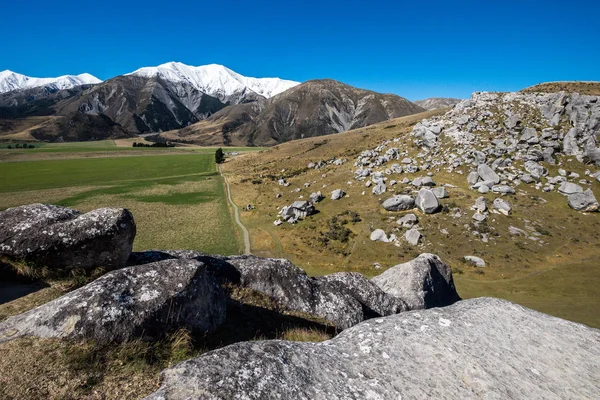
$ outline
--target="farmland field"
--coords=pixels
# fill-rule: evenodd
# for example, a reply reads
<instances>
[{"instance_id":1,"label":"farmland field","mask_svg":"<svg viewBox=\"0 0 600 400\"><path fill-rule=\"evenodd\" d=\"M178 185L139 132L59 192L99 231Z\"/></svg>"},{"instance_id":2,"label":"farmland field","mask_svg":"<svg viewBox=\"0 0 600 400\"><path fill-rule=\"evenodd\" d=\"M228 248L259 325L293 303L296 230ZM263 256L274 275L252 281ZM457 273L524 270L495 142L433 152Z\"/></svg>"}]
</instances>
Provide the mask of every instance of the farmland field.
<instances>
[{"instance_id":1,"label":"farmland field","mask_svg":"<svg viewBox=\"0 0 600 400\"><path fill-rule=\"evenodd\" d=\"M134 250L156 249L189 249L222 254L232 254L240 252L239 240L225 199L222 179L217 172L214 161L214 149L194 149L190 151L175 151L170 156L165 150L141 149L145 153L136 152L136 157L127 156L129 152L111 157L81 157L82 153L109 143L91 143L86 147L69 145L57 148L73 155L69 158L35 160L35 155L30 155L29 161L11 162L0 162L0 209L38 202L68 206L83 211L104 207L124 207L132 211L137 225L137 234L134 244ZM31 149L39 154L46 150L45 146L38 149ZM56 150L52 146L48 146L48 150ZM108 148L119 150L113 145Z\"/></svg>"}]
</instances>

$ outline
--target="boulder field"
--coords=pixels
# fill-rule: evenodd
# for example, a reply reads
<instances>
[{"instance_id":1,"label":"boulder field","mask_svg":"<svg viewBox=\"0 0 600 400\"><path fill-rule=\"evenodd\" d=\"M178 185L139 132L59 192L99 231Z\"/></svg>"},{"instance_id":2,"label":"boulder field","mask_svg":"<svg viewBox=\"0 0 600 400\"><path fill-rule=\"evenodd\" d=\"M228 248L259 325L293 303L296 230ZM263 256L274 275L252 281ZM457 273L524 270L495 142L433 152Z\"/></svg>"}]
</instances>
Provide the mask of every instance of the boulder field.
<instances>
[{"instance_id":1,"label":"boulder field","mask_svg":"<svg viewBox=\"0 0 600 400\"><path fill-rule=\"evenodd\" d=\"M600 391L600 330L545 315L503 300L484 298L461 301L455 288L450 267L434 254L421 254L417 258L394 266L370 280L358 273L341 272L314 278L287 260L250 256L222 256L193 251L164 250L130 253L136 227L130 212L123 209L102 209L83 214L67 208L36 204L0 212L0 256L19 262L23 260L63 271L73 268L105 267L109 272L86 285L38 307L0 322L0 343L24 336L91 340L109 345L139 338L152 341L180 328L210 336L228 319L229 287L243 288L269 297L280 309L275 312L292 311L335 327L340 335L321 343L305 343L277 340L239 342L176 365L162 372L161 387L146 399L314 399L483 398L595 398Z\"/></svg>"}]
</instances>

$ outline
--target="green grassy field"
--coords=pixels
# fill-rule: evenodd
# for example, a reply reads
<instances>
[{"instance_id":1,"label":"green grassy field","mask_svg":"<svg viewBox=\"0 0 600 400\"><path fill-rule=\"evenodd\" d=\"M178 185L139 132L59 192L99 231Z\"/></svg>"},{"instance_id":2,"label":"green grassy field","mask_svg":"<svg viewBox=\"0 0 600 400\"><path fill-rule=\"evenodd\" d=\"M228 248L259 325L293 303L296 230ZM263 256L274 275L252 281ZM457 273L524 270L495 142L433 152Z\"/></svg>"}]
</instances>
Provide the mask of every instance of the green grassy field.
<instances>
[{"instance_id":1,"label":"green grassy field","mask_svg":"<svg viewBox=\"0 0 600 400\"><path fill-rule=\"evenodd\" d=\"M238 237L225 199L223 183L214 165L214 151L178 155L151 155L136 157L84 158L0 163L0 209L37 202L49 203L68 206L84 211L102 207L125 207L133 212L137 226L137 235L134 244L134 250L157 249L190 249L222 254L234 254L240 251Z\"/></svg>"}]
</instances>

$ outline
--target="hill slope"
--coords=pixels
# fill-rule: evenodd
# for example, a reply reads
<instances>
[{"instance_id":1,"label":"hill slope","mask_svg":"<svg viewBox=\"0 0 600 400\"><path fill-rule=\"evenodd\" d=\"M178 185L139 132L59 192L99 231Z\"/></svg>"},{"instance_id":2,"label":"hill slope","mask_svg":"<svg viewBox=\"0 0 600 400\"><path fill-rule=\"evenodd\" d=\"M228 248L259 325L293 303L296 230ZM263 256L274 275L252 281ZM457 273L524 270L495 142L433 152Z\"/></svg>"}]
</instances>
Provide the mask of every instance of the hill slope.
<instances>
[{"instance_id":1,"label":"hill slope","mask_svg":"<svg viewBox=\"0 0 600 400\"><path fill-rule=\"evenodd\" d=\"M570 207L570 200L565 193L587 192L600 199L600 167L594 165L592 143L598 132L598 98L563 94L478 93L442 116L437 111L402 118L332 136L306 139L279 145L256 154L242 156L227 163L224 168L232 183L234 200L241 204L252 204L256 209L243 214L243 221L251 233L252 253L290 258L314 275L353 269L373 276L394 263L423 252L437 253L453 267L458 291L463 298L491 295L505 298L551 314L600 327L599 315L591 312L593 299L599 297L600 268L597 264L600 216L598 212L582 213ZM387 211L381 204L394 195L417 196L428 174L440 190L441 213L427 214L417 209L405 211ZM319 212L296 224L275 225L280 209L319 191L326 197L315 206ZM416 246L405 240L408 229L396 220L408 214L415 214L419 223L414 227L421 235ZM486 185L477 172L471 184L471 172L485 171L484 162L497 175L499 184L480 193L472 184ZM464 256L477 256L484 260L486 268L476 267L464 261ZM331 200L333 189L342 189L348 195L339 200ZM505 216L500 210L504 201L511 207ZM382 229L375 238L382 241L371 241L376 229ZM278 183L283 177L290 186L283 186Z\"/></svg>"},{"instance_id":2,"label":"hill slope","mask_svg":"<svg viewBox=\"0 0 600 400\"><path fill-rule=\"evenodd\" d=\"M450 98L429 98L427 99L414 101L414 103L427 110L431 110L443 108L451 107L460 102L460 99Z\"/></svg>"}]
</instances>

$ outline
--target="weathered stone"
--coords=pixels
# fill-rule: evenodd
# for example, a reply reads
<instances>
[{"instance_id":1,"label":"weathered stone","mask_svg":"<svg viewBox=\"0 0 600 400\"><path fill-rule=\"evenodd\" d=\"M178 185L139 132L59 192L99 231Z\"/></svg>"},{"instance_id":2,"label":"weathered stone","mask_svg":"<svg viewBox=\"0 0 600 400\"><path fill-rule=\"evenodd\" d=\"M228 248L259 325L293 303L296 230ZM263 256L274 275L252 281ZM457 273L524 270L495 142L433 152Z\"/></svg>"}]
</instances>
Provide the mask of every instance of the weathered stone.
<instances>
[{"instance_id":1,"label":"weathered stone","mask_svg":"<svg viewBox=\"0 0 600 400\"><path fill-rule=\"evenodd\" d=\"M331 199L334 200L338 200L344 197L347 194L341 189L337 189L331 192Z\"/></svg>"},{"instance_id":2,"label":"weathered stone","mask_svg":"<svg viewBox=\"0 0 600 400\"><path fill-rule=\"evenodd\" d=\"M448 198L449 196L449 194L445 187L441 186L442 187L437 187L432 189L433 194L439 199Z\"/></svg>"},{"instance_id":3,"label":"weathered stone","mask_svg":"<svg viewBox=\"0 0 600 400\"><path fill-rule=\"evenodd\" d=\"M385 183L382 181L380 181L373 187L372 192L375 195L380 195L386 192L387 188Z\"/></svg>"},{"instance_id":4,"label":"weathered stone","mask_svg":"<svg viewBox=\"0 0 600 400\"><path fill-rule=\"evenodd\" d=\"M146 400L215 399L426 399L552 399L571 398L594 399L600 391L600 384L596 372L600 370L600 330L537 312L504 300L488 298L464 300L446 308L407 312L362 323L323 343L306 343L276 340L243 342L210 352L161 372L161 387Z\"/></svg>"},{"instance_id":5,"label":"weathered stone","mask_svg":"<svg viewBox=\"0 0 600 400\"><path fill-rule=\"evenodd\" d=\"M598 210L600 206L593 193L590 188L582 193L575 193L568 196L568 203L570 207L578 211L589 212L599 211Z\"/></svg>"},{"instance_id":6,"label":"weathered stone","mask_svg":"<svg viewBox=\"0 0 600 400\"><path fill-rule=\"evenodd\" d=\"M496 185L492 187L492 191L495 193L508 194L515 194L515 189L507 185Z\"/></svg>"},{"instance_id":7,"label":"weathered stone","mask_svg":"<svg viewBox=\"0 0 600 400\"><path fill-rule=\"evenodd\" d=\"M542 166L536 162L534 161L529 161L525 162L524 166L527 172L531 173L532 175L540 177L543 176L547 175L548 173L547 169Z\"/></svg>"},{"instance_id":8,"label":"weathered stone","mask_svg":"<svg viewBox=\"0 0 600 400\"><path fill-rule=\"evenodd\" d=\"M558 190L560 193L568 195L576 193L583 193L583 188L580 186L576 184L568 182L564 182L559 186Z\"/></svg>"},{"instance_id":9,"label":"weathered stone","mask_svg":"<svg viewBox=\"0 0 600 400\"><path fill-rule=\"evenodd\" d=\"M410 228L417 224L418 222L418 218L415 214L411 213L410 213L398 219L396 222L399 225L406 228Z\"/></svg>"},{"instance_id":10,"label":"weathered stone","mask_svg":"<svg viewBox=\"0 0 600 400\"><path fill-rule=\"evenodd\" d=\"M410 244L414 246L418 245L422 237L422 234L416 229L413 228L406 231L405 236L406 241Z\"/></svg>"},{"instance_id":11,"label":"weathered stone","mask_svg":"<svg viewBox=\"0 0 600 400\"><path fill-rule=\"evenodd\" d=\"M372 282L390 295L400 298L408 305L409 309L419 309L445 306L460 300L455 288L450 267L443 262L439 257L433 254L425 253L408 262L394 266L378 276L372 278Z\"/></svg>"},{"instance_id":12,"label":"weathered stone","mask_svg":"<svg viewBox=\"0 0 600 400\"><path fill-rule=\"evenodd\" d=\"M372 233L371 231L370 239L373 241L385 242L389 242L389 240L386 233L381 229L375 229Z\"/></svg>"},{"instance_id":13,"label":"weathered stone","mask_svg":"<svg viewBox=\"0 0 600 400\"><path fill-rule=\"evenodd\" d=\"M465 256L463 257L464 261L477 267L484 267L486 266L485 262L482 258L474 256Z\"/></svg>"},{"instance_id":14,"label":"weathered stone","mask_svg":"<svg viewBox=\"0 0 600 400\"><path fill-rule=\"evenodd\" d=\"M415 206L415 200L412 196L404 195L396 195L384 201L383 206L387 211L400 211L413 209Z\"/></svg>"},{"instance_id":15,"label":"weathered stone","mask_svg":"<svg viewBox=\"0 0 600 400\"><path fill-rule=\"evenodd\" d=\"M511 207L508 202L500 198L496 198L493 202L493 207L500 212L505 215L509 215L511 211Z\"/></svg>"},{"instance_id":16,"label":"weathered stone","mask_svg":"<svg viewBox=\"0 0 600 400\"><path fill-rule=\"evenodd\" d=\"M480 176L483 181L490 181L494 183L492 184L497 184L500 182L500 178L497 173L490 168L487 164L479 164L477 170L479 176Z\"/></svg>"},{"instance_id":17,"label":"weathered stone","mask_svg":"<svg viewBox=\"0 0 600 400\"><path fill-rule=\"evenodd\" d=\"M485 212L487 209L487 200L482 196L481 196L476 199L475 206L474 206L477 211L481 212Z\"/></svg>"},{"instance_id":18,"label":"weathered stone","mask_svg":"<svg viewBox=\"0 0 600 400\"><path fill-rule=\"evenodd\" d=\"M45 338L57 337L61 338L92 339L103 343L120 342L142 337L159 337L180 327L199 332L209 332L214 330L225 320L226 294L203 263L195 260L167 260L158 262L119 269L108 273L89 284L25 313L9 318L0 324L0 342L24 335L30 335Z\"/></svg>"},{"instance_id":19,"label":"weathered stone","mask_svg":"<svg viewBox=\"0 0 600 400\"><path fill-rule=\"evenodd\" d=\"M438 199L430 189L422 188L419 192L415 200L415 204L419 210L426 214L430 214L438 212L441 208L440 204Z\"/></svg>"},{"instance_id":20,"label":"weathered stone","mask_svg":"<svg viewBox=\"0 0 600 400\"><path fill-rule=\"evenodd\" d=\"M70 208L40 204L33 204L8 209L0 213L0 254L53 269L68 270L75 268L90 269L96 267L102 267L108 270L125 266L131 251L136 229L132 214L128 210L120 208L102 208L83 214Z\"/></svg>"},{"instance_id":21,"label":"weathered stone","mask_svg":"<svg viewBox=\"0 0 600 400\"><path fill-rule=\"evenodd\" d=\"M314 204L315 204L323 200L324 198L324 197L320 191L313 193L309 196L310 201Z\"/></svg>"},{"instance_id":22,"label":"weathered stone","mask_svg":"<svg viewBox=\"0 0 600 400\"><path fill-rule=\"evenodd\" d=\"M483 214L478 211L471 217L476 221L479 222L485 221L487 219L487 215L485 214Z\"/></svg>"},{"instance_id":23,"label":"weathered stone","mask_svg":"<svg viewBox=\"0 0 600 400\"><path fill-rule=\"evenodd\" d=\"M467 182L471 185L472 185L476 184L479 179L479 173L475 171L473 171L469 173L467 177Z\"/></svg>"}]
</instances>

